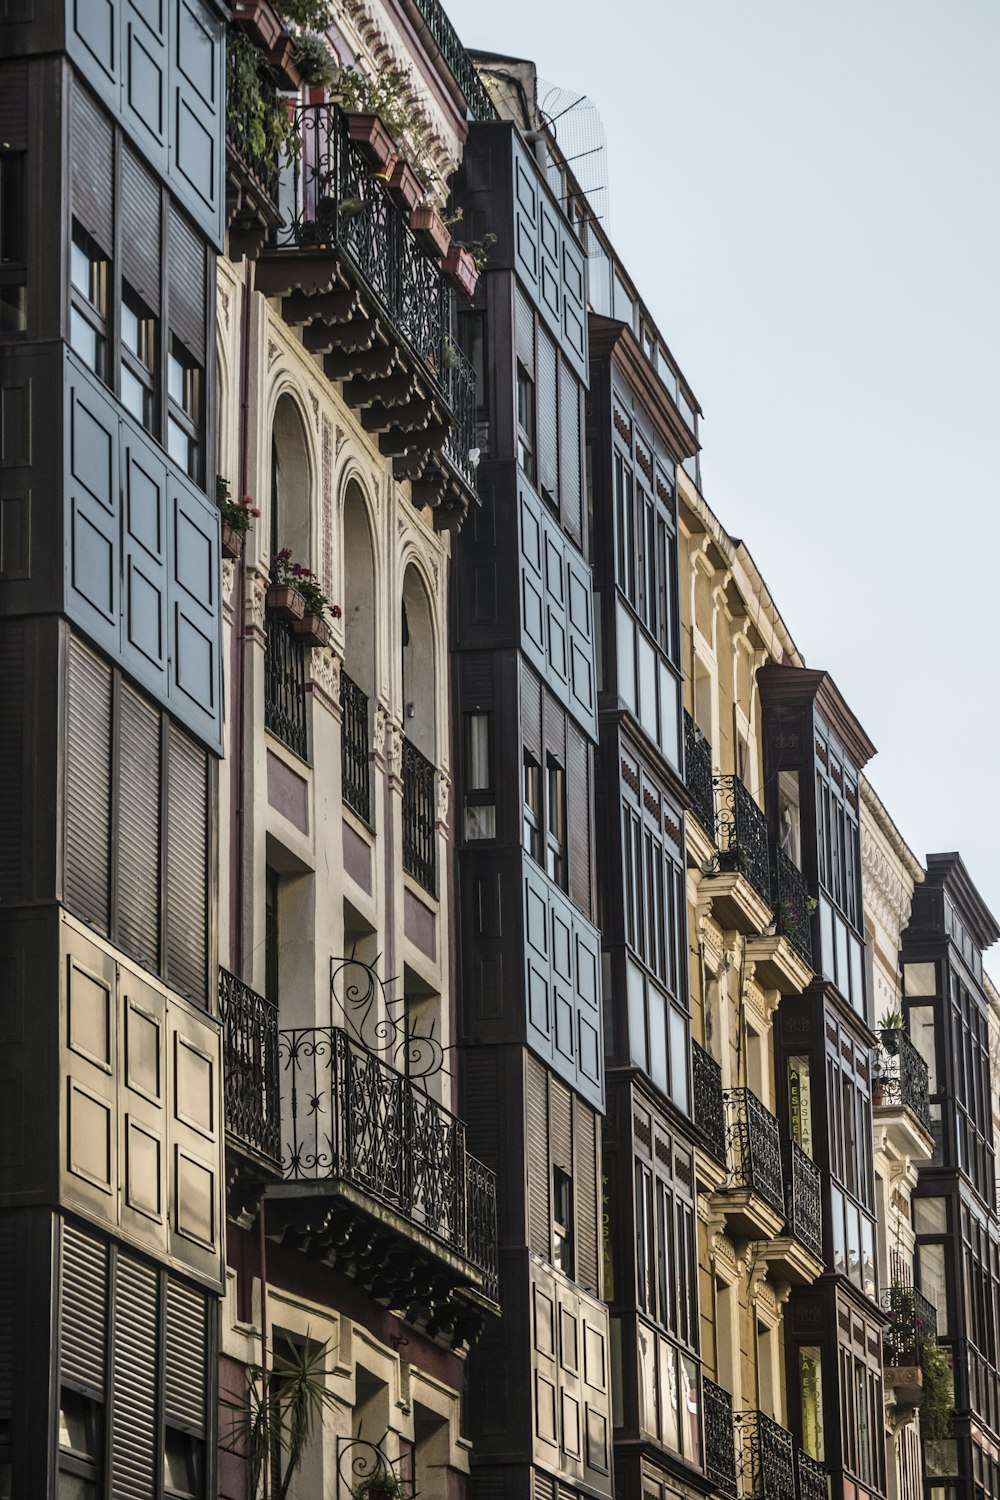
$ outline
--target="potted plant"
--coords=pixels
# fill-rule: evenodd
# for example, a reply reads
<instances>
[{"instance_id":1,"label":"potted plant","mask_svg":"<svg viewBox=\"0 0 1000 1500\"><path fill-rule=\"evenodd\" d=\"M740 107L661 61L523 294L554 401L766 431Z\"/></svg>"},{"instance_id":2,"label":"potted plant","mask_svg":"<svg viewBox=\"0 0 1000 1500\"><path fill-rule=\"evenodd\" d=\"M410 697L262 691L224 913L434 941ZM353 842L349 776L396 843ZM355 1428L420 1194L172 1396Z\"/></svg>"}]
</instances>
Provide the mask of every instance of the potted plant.
<instances>
[{"instance_id":1,"label":"potted plant","mask_svg":"<svg viewBox=\"0 0 1000 1500\"><path fill-rule=\"evenodd\" d=\"M255 159L269 170L277 169L286 150L294 150L297 138L284 102L276 93L265 56L245 31L232 29L227 38L227 89L226 93L227 125L231 144L234 140L238 151Z\"/></svg>"},{"instance_id":2,"label":"potted plant","mask_svg":"<svg viewBox=\"0 0 1000 1500\"><path fill-rule=\"evenodd\" d=\"M233 21L244 30L266 53L277 43L283 29L281 20L267 0L234 0L232 7Z\"/></svg>"},{"instance_id":3,"label":"potted plant","mask_svg":"<svg viewBox=\"0 0 1000 1500\"><path fill-rule=\"evenodd\" d=\"M398 1476L388 1463L382 1462L377 1468L357 1481L352 1488L353 1500L402 1500L402 1492Z\"/></svg>"},{"instance_id":4,"label":"potted plant","mask_svg":"<svg viewBox=\"0 0 1000 1500\"><path fill-rule=\"evenodd\" d=\"M936 1336L930 1335L922 1341L920 1352L920 1365L922 1373L923 1397L921 1407L920 1425L923 1438L930 1441L939 1441L950 1437L953 1416L952 1379L946 1351L938 1345Z\"/></svg>"},{"instance_id":5,"label":"potted plant","mask_svg":"<svg viewBox=\"0 0 1000 1500\"><path fill-rule=\"evenodd\" d=\"M329 645L330 631L326 618L327 613L333 619L339 619L342 613L341 606L330 603L323 592L313 570L295 563L292 570L296 585L305 602L305 611L302 618L293 621L293 627L297 633L305 637L307 645L318 647Z\"/></svg>"},{"instance_id":6,"label":"potted plant","mask_svg":"<svg viewBox=\"0 0 1000 1500\"><path fill-rule=\"evenodd\" d=\"M900 1009L884 1012L879 1022L882 1046L888 1055L895 1055L899 1052L900 1042L900 1036L903 1030L903 1018Z\"/></svg>"},{"instance_id":7,"label":"potted plant","mask_svg":"<svg viewBox=\"0 0 1000 1500\"><path fill-rule=\"evenodd\" d=\"M424 193L424 185L408 161L401 157L395 163L389 181L389 194L401 208L407 211L413 211L419 203Z\"/></svg>"},{"instance_id":8,"label":"potted plant","mask_svg":"<svg viewBox=\"0 0 1000 1500\"><path fill-rule=\"evenodd\" d=\"M337 65L332 53L324 38L316 32L304 31L296 37L293 60L302 83L309 86L331 88L337 76Z\"/></svg>"},{"instance_id":9,"label":"potted plant","mask_svg":"<svg viewBox=\"0 0 1000 1500\"><path fill-rule=\"evenodd\" d=\"M216 502L222 518L221 541L223 555L233 560L240 555L246 535L254 518L259 517L260 511L254 506L252 497L244 495L233 501L227 478L217 474Z\"/></svg>"},{"instance_id":10,"label":"potted plant","mask_svg":"<svg viewBox=\"0 0 1000 1500\"><path fill-rule=\"evenodd\" d=\"M379 172L386 172L390 157L397 157L396 138L412 127L413 117L403 98L404 90L410 86L409 71L399 68L384 68L373 80L351 67L345 67L338 74L334 87L341 106L346 114L349 137L369 165Z\"/></svg>"},{"instance_id":11,"label":"potted plant","mask_svg":"<svg viewBox=\"0 0 1000 1500\"><path fill-rule=\"evenodd\" d=\"M271 578L266 597L267 608L292 623L304 617L306 602L296 582L290 549L285 548L278 552L272 563Z\"/></svg>"},{"instance_id":12,"label":"potted plant","mask_svg":"<svg viewBox=\"0 0 1000 1500\"><path fill-rule=\"evenodd\" d=\"M458 242L452 242L449 249L442 262L443 269L461 291L470 298L474 295L479 276L479 272L472 252Z\"/></svg>"},{"instance_id":13,"label":"potted plant","mask_svg":"<svg viewBox=\"0 0 1000 1500\"><path fill-rule=\"evenodd\" d=\"M412 209L410 216L410 224L416 238L422 249L433 257L443 260L447 256L451 243L451 234L442 217L431 204L425 203Z\"/></svg>"},{"instance_id":14,"label":"potted plant","mask_svg":"<svg viewBox=\"0 0 1000 1500\"><path fill-rule=\"evenodd\" d=\"M279 1334L273 1354L271 1376L267 1376L255 1365L248 1368L247 1390L243 1400L225 1400L222 1404L228 1411L228 1422L224 1422L226 1444L246 1461L248 1494L259 1495L266 1470L271 1475L271 1500L287 1500L292 1483L315 1432L322 1431L324 1413L336 1409L336 1396L327 1383L328 1343L317 1344L307 1336L301 1343Z\"/></svg>"}]
</instances>

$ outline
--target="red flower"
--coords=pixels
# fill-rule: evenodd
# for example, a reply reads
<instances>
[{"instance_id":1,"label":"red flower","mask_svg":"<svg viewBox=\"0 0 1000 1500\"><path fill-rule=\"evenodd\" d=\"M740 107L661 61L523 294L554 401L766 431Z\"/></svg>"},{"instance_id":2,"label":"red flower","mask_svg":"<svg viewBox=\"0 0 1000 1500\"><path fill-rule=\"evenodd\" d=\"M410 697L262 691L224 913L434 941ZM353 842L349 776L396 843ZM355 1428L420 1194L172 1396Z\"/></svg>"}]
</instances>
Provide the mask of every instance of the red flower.
<instances>
[{"instance_id":1,"label":"red flower","mask_svg":"<svg viewBox=\"0 0 1000 1500\"><path fill-rule=\"evenodd\" d=\"M342 607L338 604L334 604L330 606L330 614L333 619L340 619L342 616Z\"/></svg>"}]
</instances>

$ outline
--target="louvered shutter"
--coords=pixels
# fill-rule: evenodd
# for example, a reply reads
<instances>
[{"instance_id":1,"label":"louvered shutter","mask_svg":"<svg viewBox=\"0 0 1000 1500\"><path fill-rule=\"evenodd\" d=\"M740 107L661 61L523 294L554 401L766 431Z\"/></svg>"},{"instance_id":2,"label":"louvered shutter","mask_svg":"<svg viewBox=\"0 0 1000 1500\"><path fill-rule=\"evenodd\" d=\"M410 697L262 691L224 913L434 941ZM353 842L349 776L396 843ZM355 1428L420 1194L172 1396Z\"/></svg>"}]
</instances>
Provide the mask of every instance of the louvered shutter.
<instances>
[{"instance_id":1,"label":"louvered shutter","mask_svg":"<svg viewBox=\"0 0 1000 1500\"><path fill-rule=\"evenodd\" d=\"M127 206L128 223L122 238L122 270L125 280L142 298L153 313L159 315L161 298L160 265L160 191L156 181L135 154L126 145L122 153L122 172L121 195L123 205Z\"/></svg>"},{"instance_id":2,"label":"louvered shutter","mask_svg":"<svg viewBox=\"0 0 1000 1500\"><path fill-rule=\"evenodd\" d=\"M521 717L522 733L525 746L540 764L542 757L542 690L540 680L532 670L522 661L520 665L521 689Z\"/></svg>"},{"instance_id":3,"label":"louvered shutter","mask_svg":"<svg viewBox=\"0 0 1000 1500\"><path fill-rule=\"evenodd\" d=\"M114 1300L113 1345L114 1386L113 1411L112 1494L115 1500L147 1500L157 1492L156 1396L157 1374L157 1333L159 1290L157 1273L121 1253L118 1258Z\"/></svg>"},{"instance_id":4,"label":"louvered shutter","mask_svg":"<svg viewBox=\"0 0 1000 1500\"><path fill-rule=\"evenodd\" d=\"M110 925L111 744L112 677L111 668L75 638L70 642L67 702L66 781L64 899L74 913L107 933Z\"/></svg>"},{"instance_id":5,"label":"louvered shutter","mask_svg":"<svg viewBox=\"0 0 1000 1500\"><path fill-rule=\"evenodd\" d=\"M551 1259L551 1245L549 1131L547 1075L543 1066L530 1056L526 1056L526 1146L528 1189L528 1247L547 1259Z\"/></svg>"},{"instance_id":6,"label":"louvered shutter","mask_svg":"<svg viewBox=\"0 0 1000 1500\"><path fill-rule=\"evenodd\" d=\"M116 900L118 944L147 968L157 969L159 961L160 890L160 714L123 681L119 699L119 777Z\"/></svg>"},{"instance_id":7,"label":"louvered shutter","mask_svg":"<svg viewBox=\"0 0 1000 1500\"><path fill-rule=\"evenodd\" d=\"M73 214L109 258L113 247L113 130L110 120L93 102L82 86L74 85L71 106L71 158L73 163L70 184Z\"/></svg>"},{"instance_id":8,"label":"louvered shutter","mask_svg":"<svg viewBox=\"0 0 1000 1500\"><path fill-rule=\"evenodd\" d=\"M206 253L204 245L179 212L172 208L169 215L168 246L169 326L199 363L204 367L206 351Z\"/></svg>"},{"instance_id":9,"label":"louvered shutter","mask_svg":"<svg viewBox=\"0 0 1000 1500\"><path fill-rule=\"evenodd\" d=\"M568 1175L572 1176L573 1164L571 1112L571 1097L569 1089L558 1080L552 1079L549 1084L550 1094L550 1123L551 1161L554 1166L558 1166Z\"/></svg>"},{"instance_id":10,"label":"louvered shutter","mask_svg":"<svg viewBox=\"0 0 1000 1500\"><path fill-rule=\"evenodd\" d=\"M582 494L581 461L580 387L569 366L561 362L559 374L559 470L562 520L566 530L578 544L582 544Z\"/></svg>"},{"instance_id":11,"label":"louvered shutter","mask_svg":"<svg viewBox=\"0 0 1000 1500\"><path fill-rule=\"evenodd\" d=\"M566 774L567 798L567 830L569 846L569 893L573 901L588 917L592 917L592 823L590 805L590 764L588 744L584 736L573 722L567 723L567 751Z\"/></svg>"},{"instance_id":12,"label":"louvered shutter","mask_svg":"<svg viewBox=\"0 0 1000 1500\"><path fill-rule=\"evenodd\" d=\"M559 489L558 414L559 394L557 384L557 355L555 343L547 332L540 328L538 336L536 389L538 418L538 456L537 469L539 490L559 511Z\"/></svg>"},{"instance_id":13,"label":"louvered shutter","mask_svg":"<svg viewBox=\"0 0 1000 1500\"><path fill-rule=\"evenodd\" d=\"M575 1207L576 1211L576 1279L591 1295L600 1296L599 1267L601 1212L599 1184L597 1135L598 1123L597 1115L578 1098L574 1097L573 1106Z\"/></svg>"},{"instance_id":14,"label":"louvered shutter","mask_svg":"<svg viewBox=\"0 0 1000 1500\"><path fill-rule=\"evenodd\" d=\"M534 339L534 311L531 303L518 286L515 297L515 344L517 357L524 367L533 380L535 376Z\"/></svg>"},{"instance_id":15,"label":"louvered shutter","mask_svg":"<svg viewBox=\"0 0 1000 1500\"><path fill-rule=\"evenodd\" d=\"M166 1344L164 1362L164 1407L166 1420L203 1434L206 1420L206 1369L208 1348L207 1337L206 1304L204 1294L170 1279L167 1286L166 1303Z\"/></svg>"},{"instance_id":16,"label":"louvered shutter","mask_svg":"<svg viewBox=\"0 0 1000 1500\"><path fill-rule=\"evenodd\" d=\"M166 897L165 938L166 978L173 988L204 1007L207 999L208 919L207 864L208 824L208 774L206 753L172 725L168 729L166 796Z\"/></svg>"},{"instance_id":17,"label":"louvered shutter","mask_svg":"<svg viewBox=\"0 0 1000 1500\"><path fill-rule=\"evenodd\" d=\"M60 1322L59 1343L62 1376L100 1395L105 1390L105 1360L107 1309L107 1247L69 1222L63 1224L60 1288Z\"/></svg>"}]
</instances>

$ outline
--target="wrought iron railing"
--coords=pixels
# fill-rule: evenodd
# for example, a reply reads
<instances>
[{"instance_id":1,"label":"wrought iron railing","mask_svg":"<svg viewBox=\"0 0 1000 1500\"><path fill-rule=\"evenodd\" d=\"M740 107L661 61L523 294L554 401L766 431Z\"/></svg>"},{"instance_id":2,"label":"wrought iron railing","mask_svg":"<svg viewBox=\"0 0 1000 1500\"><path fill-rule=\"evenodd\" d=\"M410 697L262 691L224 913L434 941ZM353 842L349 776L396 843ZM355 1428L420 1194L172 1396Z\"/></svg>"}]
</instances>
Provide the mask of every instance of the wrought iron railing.
<instances>
[{"instance_id":1,"label":"wrought iron railing","mask_svg":"<svg viewBox=\"0 0 1000 1500\"><path fill-rule=\"evenodd\" d=\"M470 1261L482 1272L491 1296L495 1296L497 1265L494 1177L486 1167L466 1154L465 1125L413 1081L351 1038L342 1028L330 1027L279 1031L279 1055L286 1082L283 1166L286 1179L296 1181L343 1180L390 1207Z\"/></svg>"},{"instance_id":2,"label":"wrought iron railing","mask_svg":"<svg viewBox=\"0 0 1000 1500\"><path fill-rule=\"evenodd\" d=\"M427 26L434 41L463 94L474 118L480 121L497 120L498 113L478 75L473 64L445 12L438 0L415 0L416 5Z\"/></svg>"},{"instance_id":3,"label":"wrought iron railing","mask_svg":"<svg viewBox=\"0 0 1000 1500\"><path fill-rule=\"evenodd\" d=\"M341 671L342 740L342 800L367 823L371 823L371 799L369 741L369 699L345 671Z\"/></svg>"},{"instance_id":4,"label":"wrought iron railing","mask_svg":"<svg viewBox=\"0 0 1000 1500\"><path fill-rule=\"evenodd\" d=\"M275 151L268 155L254 150L242 120L235 114L226 114L227 148L237 160L242 169L277 209L280 174L280 157ZM270 117L274 110L284 107L272 82L259 78L259 84L265 117ZM229 94L231 98L231 81Z\"/></svg>"},{"instance_id":5,"label":"wrought iron railing","mask_svg":"<svg viewBox=\"0 0 1000 1500\"><path fill-rule=\"evenodd\" d=\"M707 1149L723 1166L726 1161L726 1115L720 1065L698 1044L692 1041L693 1116Z\"/></svg>"},{"instance_id":6,"label":"wrought iron railing","mask_svg":"<svg viewBox=\"0 0 1000 1500\"><path fill-rule=\"evenodd\" d=\"M291 158L295 209L287 228L279 232L277 246L331 248L347 258L369 293L374 296L389 322L441 383L445 334L450 331L451 289L438 263L419 246L404 214L389 197L370 166L350 140L346 117L337 106L327 103L299 106L294 125L299 147Z\"/></svg>"},{"instance_id":7,"label":"wrought iron railing","mask_svg":"<svg viewBox=\"0 0 1000 1500\"><path fill-rule=\"evenodd\" d=\"M470 362L453 337L449 335L445 340L443 357L445 370L444 381L447 402L456 422L449 428L444 450L446 456L471 489L475 489L476 468L470 456L477 445L477 427L476 423L477 403L475 372Z\"/></svg>"},{"instance_id":8,"label":"wrought iron railing","mask_svg":"<svg viewBox=\"0 0 1000 1500\"><path fill-rule=\"evenodd\" d=\"M738 1465L742 1478L742 1493L746 1500L796 1500L794 1449L791 1434L761 1411L744 1411L735 1416L736 1439L739 1455Z\"/></svg>"},{"instance_id":9,"label":"wrought iron railing","mask_svg":"<svg viewBox=\"0 0 1000 1500\"><path fill-rule=\"evenodd\" d=\"M900 1367L919 1365L921 1348L926 1339L936 1335L937 1327L936 1309L922 1293L907 1282L894 1280L892 1284L880 1292L880 1305L890 1318L890 1322L883 1330L883 1360L885 1365Z\"/></svg>"},{"instance_id":10,"label":"wrought iron railing","mask_svg":"<svg viewBox=\"0 0 1000 1500\"><path fill-rule=\"evenodd\" d=\"M408 739L404 738L402 761L402 846L403 868L433 895L437 893L435 767Z\"/></svg>"},{"instance_id":11,"label":"wrought iron railing","mask_svg":"<svg viewBox=\"0 0 1000 1500\"><path fill-rule=\"evenodd\" d=\"M813 906L804 877L783 849L776 847L773 849L772 888L777 933L787 937L811 966L812 960L811 910Z\"/></svg>"},{"instance_id":12,"label":"wrought iron railing","mask_svg":"<svg viewBox=\"0 0 1000 1500\"><path fill-rule=\"evenodd\" d=\"M828 1471L824 1465L800 1449L796 1457L799 1500L829 1500L829 1482Z\"/></svg>"},{"instance_id":13,"label":"wrought iron railing","mask_svg":"<svg viewBox=\"0 0 1000 1500\"><path fill-rule=\"evenodd\" d=\"M770 905L771 887L768 832L765 816L740 778L734 775L721 775L713 778L713 784L718 792L717 837L720 853L720 869L741 872Z\"/></svg>"},{"instance_id":14,"label":"wrought iron railing","mask_svg":"<svg viewBox=\"0 0 1000 1500\"><path fill-rule=\"evenodd\" d=\"M714 1494L729 1500L737 1495L737 1474L732 1399L730 1393L706 1378L703 1382L703 1398L705 1445L705 1474L712 1484Z\"/></svg>"},{"instance_id":15,"label":"wrought iron railing","mask_svg":"<svg viewBox=\"0 0 1000 1500\"><path fill-rule=\"evenodd\" d=\"M901 1029L882 1030L876 1052L873 1073L873 1086L877 1099L881 1090L881 1103L889 1107L908 1107L927 1131L931 1131L931 1120L928 1067L905 1031Z\"/></svg>"},{"instance_id":16,"label":"wrought iron railing","mask_svg":"<svg viewBox=\"0 0 1000 1500\"><path fill-rule=\"evenodd\" d=\"M277 1007L226 970L219 968L220 1007L223 1023L223 1052L225 1127L228 1133L250 1149L278 1165L281 1155Z\"/></svg>"},{"instance_id":17,"label":"wrought iron railing","mask_svg":"<svg viewBox=\"0 0 1000 1500\"><path fill-rule=\"evenodd\" d=\"M783 1141L782 1146L782 1160L785 1203L786 1224L791 1233L819 1259L823 1257L821 1179L819 1169L806 1153L794 1141Z\"/></svg>"},{"instance_id":18,"label":"wrought iron railing","mask_svg":"<svg viewBox=\"0 0 1000 1500\"><path fill-rule=\"evenodd\" d=\"M269 609L265 614L265 727L303 760L307 759L306 674L305 665L307 649L304 636L295 632L290 623Z\"/></svg>"},{"instance_id":19,"label":"wrought iron railing","mask_svg":"<svg viewBox=\"0 0 1000 1500\"><path fill-rule=\"evenodd\" d=\"M712 767L712 746L685 709L684 714L685 742L685 782L693 802L692 810L705 831L715 840L715 810Z\"/></svg>"},{"instance_id":20,"label":"wrought iron railing","mask_svg":"<svg viewBox=\"0 0 1000 1500\"><path fill-rule=\"evenodd\" d=\"M729 1114L730 1186L755 1192L780 1213L785 1214L778 1121L749 1088L735 1088L724 1092Z\"/></svg>"}]
</instances>

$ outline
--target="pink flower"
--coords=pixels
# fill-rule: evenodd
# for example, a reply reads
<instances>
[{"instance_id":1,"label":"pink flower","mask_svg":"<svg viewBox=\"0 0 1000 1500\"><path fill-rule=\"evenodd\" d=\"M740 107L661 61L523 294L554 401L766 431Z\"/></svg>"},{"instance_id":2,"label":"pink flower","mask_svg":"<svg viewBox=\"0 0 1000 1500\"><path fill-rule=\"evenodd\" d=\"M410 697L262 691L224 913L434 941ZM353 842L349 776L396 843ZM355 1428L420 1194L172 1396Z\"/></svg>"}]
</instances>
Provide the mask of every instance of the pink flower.
<instances>
[{"instance_id":1,"label":"pink flower","mask_svg":"<svg viewBox=\"0 0 1000 1500\"><path fill-rule=\"evenodd\" d=\"M338 604L334 604L330 606L330 614L333 619L340 619L342 616L342 607Z\"/></svg>"}]
</instances>

